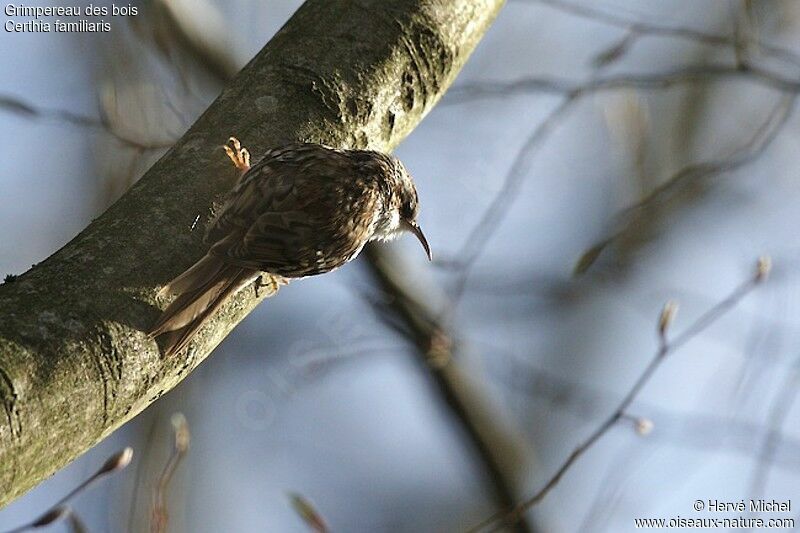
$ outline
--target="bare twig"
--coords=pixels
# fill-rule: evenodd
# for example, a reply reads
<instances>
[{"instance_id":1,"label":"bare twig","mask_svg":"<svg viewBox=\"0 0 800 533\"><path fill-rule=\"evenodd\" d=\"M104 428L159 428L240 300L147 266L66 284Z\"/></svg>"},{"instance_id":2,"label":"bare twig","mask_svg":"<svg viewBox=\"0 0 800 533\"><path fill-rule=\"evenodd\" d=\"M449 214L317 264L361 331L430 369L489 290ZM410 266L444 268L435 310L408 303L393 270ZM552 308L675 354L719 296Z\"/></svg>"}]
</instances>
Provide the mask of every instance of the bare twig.
<instances>
[{"instance_id":1,"label":"bare twig","mask_svg":"<svg viewBox=\"0 0 800 533\"><path fill-rule=\"evenodd\" d=\"M133 451L129 446L109 458L95 473L71 491L48 510L33 521L9 531L8 533L19 533L28 530L42 528L63 520L68 520L72 529L77 532L85 529L81 522L67 502L88 488L92 484L108 475L126 468L132 459Z\"/></svg>"},{"instance_id":2,"label":"bare twig","mask_svg":"<svg viewBox=\"0 0 800 533\"><path fill-rule=\"evenodd\" d=\"M149 34L157 50L172 64L177 68L183 66L175 58L173 52L180 52L190 61L220 84L228 82L242 67L232 54L232 45L227 41L228 33L221 13L214 9L212 4L205 2L196 2L193 12L178 8L180 3L169 0L157 0L152 3L147 24L136 24L135 29L141 34ZM189 89L189 72L179 71L184 86Z\"/></svg>"},{"instance_id":3,"label":"bare twig","mask_svg":"<svg viewBox=\"0 0 800 533\"><path fill-rule=\"evenodd\" d=\"M668 26L650 22L639 21L595 8L590 5L581 5L563 0L517 0L518 3L538 3L578 17L621 28L637 36L658 36L679 38L693 41L710 46L730 47L735 45L735 38L727 34L710 32L683 27ZM761 41L755 43L764 56L785 62L795 66L800 66L800 55L785 48Z\"/></svg>"},{"instance_id":4,"label":"bare twig","mask_svg":"<svg viewBox=\"0 0 800 533\"><path fill-rule=\"evenodd\" d=\"M63 505L97 481L108 475L126 468L131 462L133 455L133 451L131 447L127 447L109 458L100 469L56 503L55 507Z\"/></svg>"},{"instance_id":5,"label":"bare twig","mask_svg":"<svg viewBox=\"0 0 800 533\"><path fill-rule=\"evenodd\" d=\"M537 126L519 152L501 187L455 257L459 259L438 263L459 271L454 291L456 301L463 292L472 267L506 214L526 176L530 153L544 143L558 123L577 101L584 96L595 92L628 88L652 90L666 89L682 83L739 77L768 85L775 89L786 93L762 125L744 146L723 159L690 165L680 170L634 206L626 210L628 214L645 207L687 180L705 178L742 167L759 157L777 136L788 119L800 88L800 82L778 77L752 66L737 67L708 65L703 67L681 69L654 75L627 75L599 78L580 84L547 78L535 78L493 86L484 82L454 89L450 94L456 93L456 97L503 94L536 90L565 96L564 100ZM606 246L619 237L619 233L603 240L588 250L578 264L577 270L588 268Z\"/></svg>"},{"instance_id":6,"label":"bare twig","mask_svg":"<svg viewBox=\"0 0 800 533\"><path fill-rule=\"evenodd\" d=\"M596 93L623 89L662 90L688 83L737 80L746 81L786 93L800 93L800 81L762 68L752 64L733 65L721 63L710 63L705 65L688 66L652 74L638 74L628 73L603 76L585 81L580 81L551 77L531 76L509 81L480 81L460 85L449 92L443 103L451 105L480 99L506 97L511 95L537 93L559 95L577 98Z\"/></svg>"},{"instance_id":7,"label":"bare twig","mask_svg":"<svg viewBox=\"0 0 800 533\"><path fill-rule=\"evenodd\" d=\"M150 142L132 138L116 130L105 118L99 119L80 114L67 110L37 106L11 95L0 95L0 110L20 115L32 119L52 120L58 122L104 131L124 145L141 151L165 149L170 147L175 143L171 140L166 142Z\"/></svg>"},{"instance_id":8,"label":"bare twig","mask_svg":"<svg viewBox=\"0 0 800 533\"><path fill-rule=\"evenodd\" d=\"M572 452L540 490L524 502L504 513L495 515L472 528L469 532L477 532L486 530L495 531L507 524L512 524L521 518L525 512L543 500L579 458L608 432L617 422L625 417L630 406L658 369L666 357L707 328L736 305L760 283L765 279L764 260L760 260L754 274L721 301L697 319L680 334L670 341L668 337L669 327L674 317L675 309L674 304L668 303L659 317L658 330L659 347L654 356L612 413L580 444Z\"/></svg>"},{"instance_id":9,"label":"bare twig","mask_svg":"<svg viewBox=\"0 0 800 533\"><path fill-rule=\"evenodd\" d=\"M316 533L326 533L329 531L325 520L310 501L299 493L289 493L289 497L292 507L295 511L309 528Z\"/></svg>"},{"instance_id":10,"label":"bare twig","mask_svg":"<svg viewBox=\"0 0 800 533\"><path fill-rule=\"evenodd\" d=\"M729 3L733 27L732 38L736 64L743 65L749 62L749 55L751 52L752 45L755 40L754 35L754 30L751 10L752 6L748 0L740 2L733 2Z\"/></svg>"},{"instance_id":11,"label":"bare twig","mask_svg":"<svg viewBox=\"0 0 800 533\"><path fill-rule=\"evenodd\" d=\"M508 206L512 203L527 175L532 153L550 133L560 120L564 118L567 112L574 102L574 98L566 98L552 110L530 135L516 157L500 189L495 195L479 221L469 235L460 251L457 255L458 259L455 263L460 271L455 285L453 300L457 302L463 294L470 269L479 256L507 211Z\"/></svg>"},{"instance_id":12,"label":"bare twig","mask_svg":"<svg viewBox=\"0 0 800 533\"><path fill-rule=\"evenodd\" d=\"M757 455L757 459L751 479L748 493L754 498L758 498L764 494L769 474L770 467L773 463L774 456L779 442L780 432L789 413L798 395L798 384L800 384L800 368L796 361L792 368L788 370L781 386L771 403L767 416L768 428L764 433L763 442Z\"/></svg>"},{"instance_id":13,"label":"bare twig","mask_svg":"<svg viewBox=\"0 0 800 533\"><path fill-rule=\"evenodd\" d=\"M726 451L746 458L758 453L766 438L774 442L771 464L800 473L800 440L777 429L729 415L723 416L671 411L650 403L637 402L638 411L648 413L648 418L658 421L658 429L650 437L670 444L688 449ZM504 358L511 366L506 370L498 370L493 366L492 378L500 382L511 392L525 396L525 405L531 397L542 403L541 408L549 412L555 409L564 409L583 420L594 421L607 413L605 406L617 404L618 397L586 385L566 379L548 370L529 367L529 356L494 345L485 345L487 351Z\"/></svg>"},{"instance_id":14,"label":"bare twig","mask_svg":"<svg viewBox=\"0 0 800 533\"><path fill-rule=\"evenodd\" d=\"M580 275L591 266L603 250L632 232L641 230L643 220L655 218L654 207L664 203L683 185L687 183L697 184L704 180L740 169L758 159L769 147L779 135L792 113L797 94L789 94L783 96L774 107L764 122L745 143L726 156L720 159L687 165L668 178L635 204L625 209L618 217L627 221L621 229L602 239L587 250L577 261L575 272Z\"/></svg>"},{"instance_id":15,"label":"bare twig","mask_svg":"<svg viewBox=\"0 0 800 533\"><path fill-rule=\"evenodd\" d=\"M70 529L72 533L87 533L88 529L78 515L74 512L70 512L67 517L67 521L69 525Z\"/></svg>"},{"instance_id":16,"label":"bare twig","mask_svg":"<svg viewBox=\"0 0 800 533\"><path fill-rule=\"evenodd\" d=\"M190 443L190 435L188 423L182 414L176 413L172 417L174 436L173 450L158 480L153 496L153 501L151 515L151 533L163 533L167 531L168 515L168 507L166 501L166 495L167 489L177 467L188 451Z\"/></svg>"}]
</instances>

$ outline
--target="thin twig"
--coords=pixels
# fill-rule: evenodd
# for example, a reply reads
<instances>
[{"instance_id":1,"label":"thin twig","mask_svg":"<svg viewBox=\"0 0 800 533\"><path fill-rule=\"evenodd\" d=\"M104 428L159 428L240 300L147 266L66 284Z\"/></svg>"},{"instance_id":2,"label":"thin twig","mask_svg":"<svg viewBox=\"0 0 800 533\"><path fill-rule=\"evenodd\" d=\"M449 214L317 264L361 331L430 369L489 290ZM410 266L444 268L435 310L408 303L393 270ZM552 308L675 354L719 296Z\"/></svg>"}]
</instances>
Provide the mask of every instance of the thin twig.
<instances>
[{"instance_id":1,"label":"thin twig","mask_svg":"<svg viewBox=\"0 0 800 533\"><path fill-rule=\"evenodd\" d=\"M537 127L528 138L518 153L500 189L495 195L475 227L468 236L458 255L457 263L460 270L453 293L453 302L458 302L464 292L470 268L477 259L499 224L506 214L508 205L512 203L527 175L531 156L536 147L541 145L543 141L557 125L558 121L562 120L576 99L568 97L558 104Z\"/></svg>"},{"instance_id":2,"label":"thin twig","mask_svg":"<svg viewBox=\"0 0 800 533\"><path fill-rule=\"evenodd\" d=\"M81 522L67 502L85 490L97 481L108 475L126 468L132 459L133 451L130 447L126 448L110 457L97 471L53 505L50 509L31 522L9 531L6 533L20 533L28 530L42 528L63 520L69 520L71 528L75 531L80 531L83 526Z\"/></svg>"},{"instance_id":3,"label":"thin twig","mask_svg":"<svg viewBox=\"0 0 800 533\"><path fill-rule=\"evenodd\" d=\"M710 63L701 65L682 67L668 71L650 74L627 73L603 76L585 81L577 81L563 78L534 76L525 77L510 81L480 81L464 84L453 88L443 100L443 104L459 104L479 99L508 97L512 95L537 93L569 96L576 98L596 93L624 89L658 90L671 88L681 84L701 82L737 80L747 81L787 93L800 93L800 81L792 77L786 77L751 64L740 65L719 63Z\"/></svg>"},{"instance_id":4,"label":"thin twig","mask_svg":"<svg viewBox=\"0 0 800 533\"><path fill-rule=\"evenodd\" d=\"M520 91L539 90L549 93L565 95L565 99L537 126L518 153L510 170L506 175L502 186L456 255L457 260L442 262L437 264L460 271L454 288L456 302L463 293L472 267L505 216L515 198L515 194L525 179L530 152L545 142L559 121L579 99L586 95L600 91L633 88L650 90L665 89L681 83L739 76L768 83L775 89L787 92L763 124L746 144L725 159L690 165L680 170L626 212L642 208L687 179L704 178L739 168L755 160L774 140L790 116L794 102L800 90L800 82L778 78L753 66L737 67L709 65L701 68L684 68L654 75L625 75L594 79L581 85L547 78L536 78L499 85L492 89L490 84L483 83L457 88L450 92L465 95L509 94ZM586 252L596 258L601 250L620 235L615 233Z\"/></svg>"},{"instance_id":5,"label":"thin twig","mask_svg":"<svg viewBox=\"0 0 800 533\"><path fill-rule=\"evenodd\" d=\"M572 15L624 29L634 34L643 35L674 37L698 42L706 45L726 47L732 46L736 43L734 37L726 34L710 32L688 28L663 25L656 23L634 20L586 5L580 5L562 0L517 0L518 3L530 3L535 2ZM800 55L788 49L761 41L755 43L764 56L783 61L800 67Z\"/></svg>"},{"instance_id":6,"label":"thin twig","mask_svg":"<svg viewBox=\"0 0 800 533\"><path fill-rule=\"evenodd\" d=\"M166 495L167 489L177 467L188 451L190 443L190 435L188 423L182 414L177 413L172 416L172 422L174 434L173 450L160 476L154 492L151 516L151 532L156 533L163 533L167 531L168 515L168 507L166 501Z\"/></svg>"},{"instance_id":7,"label":"thin twig","mask_svg":"<svg viewBox=\"0 0 800 533\"><path fill-rule=\"evenodd\" d=\"M132 138L116 130L105 118L99 119L65 110L34 105L18 97L7 95L0 95L0 110L19 115L32 119L42 119L65 123L81 127L96 129L107 133L122 144L138 150L146 151L165 149L170 147L176 142L172 140L161 142L148 142Z\"/></svg>"},{"instance_id":8,"label":"thin twig","mask_svg":"<svg viewBox=\"0 0 800 533\"><path fill-rule=\"evenodd\" d=\"M292 507L298 515L309 528L316 533L327 533L329 529L325 520L322 515L308 499L299 493L290 493L288 496Z\"/></svg>"},{"instance_id":9,"label":"thin twig","mask_svg":"<svg viewBox=\"0 0 800 533\"><path fill-rule=\"evenodd\" d=\"M688 182L697 184L704 180L740 169L758 159L771 145L781 132L792 113L798 94L789 94L783 96L773 108L765 120L748 140L725 157L712 161L689 164L676 172L633 205L623 210L617 217L628 220L623 228L610 235L603 238L588 249L577 262L575 272L579 274L587 270L599 256L604 249L618 241L632 231L639 231L642 225L637 223L647 217L652 219L654 206L664 203L676 189Z\"/></svg>"},{"instance_id":10,"label":"thin twig","mask_svg":"<svg viewBox=\"0 0 800 533\"><path fill-rule=\"evenodd\" d=\"M577 460L625 416L629 407L648 383L667 356L706 329L735 306L760 283L767 277L760 259L756 273L739 286L724 299L698 318L678 336L671 340L667 336L671 322L674 318L674 307L668 303L659 319L659 346L654 356L612 413L591 433L589 437L577 446L540 490L527 500L506 512L494 515L469 530L472 533L480 532L491 526L490 531L497 531L505 525L514 523L522 517L525 512L543 500L559 482Z\"/></svg>"},{"instance_id":11,"label":"thin twig","mask_svg":"<svg viewBox=\"0 0 800 533\"><path fill-rule=\"evenodd\" d=\"M754 498L761 497L765 491L769 474L770 465L772 465L774 456L779 443L780 433L786 419L798 397L798 385L800 381L800 362L795 362L791 369L787 372L782 384L770 405L767 417L768 427L764 435L762 444L757 454L757 460L750 484L749 494Z\"/></svg>"},{"instance_id":12,"label":"thin twig","mask_svg":"<svg viewBox=\"0 0 800 533\"><path fill-rule=\"evenodd\" d=\"M667 410L649 403L637 402L638 410L647 413L650 418L658 421L659 432L651 436L667 443L688 449L724 451L750 458L760 449L764 440L769 439L774 440L774 448L771 460L773 464L800 474L800 440L766 425L743 420L736 417L686 413ZM605 406L614 404L618 398L598 389L566 379L552 372L528 365L529 358L503 347L472 341L494 355L502 356L511 366L502 372L493 365L486 369L491 371L491 377L505 386L506 390L525 397L525 406L531 397L542 403L545 410L564 409L582 420L593 421L606 414Z\"/></svg>"}]
</instances>

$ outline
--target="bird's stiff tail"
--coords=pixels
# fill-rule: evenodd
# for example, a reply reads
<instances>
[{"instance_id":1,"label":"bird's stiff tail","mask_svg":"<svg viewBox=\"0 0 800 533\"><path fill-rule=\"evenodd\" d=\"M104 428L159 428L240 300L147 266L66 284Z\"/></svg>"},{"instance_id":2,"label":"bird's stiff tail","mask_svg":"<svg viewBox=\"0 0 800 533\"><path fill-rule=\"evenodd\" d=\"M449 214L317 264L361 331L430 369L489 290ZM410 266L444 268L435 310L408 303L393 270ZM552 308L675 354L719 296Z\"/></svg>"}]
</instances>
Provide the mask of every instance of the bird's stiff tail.
<instances>
[{"instance_id":1,"label":"bird's stiff tail","mask_svg":"<svg viewBox=\"0 0 800 533\"><path fill-rule=\"evenodd\" d=\"M171 356L184 349L204 323L227 299L253 280L259 275L258 271L229 264L217 257L208 254L162 288L158 295L176 294L177 298L168 306L147 333L152 337L161 336L164 356Z\"/></svg>"}]
</instances>

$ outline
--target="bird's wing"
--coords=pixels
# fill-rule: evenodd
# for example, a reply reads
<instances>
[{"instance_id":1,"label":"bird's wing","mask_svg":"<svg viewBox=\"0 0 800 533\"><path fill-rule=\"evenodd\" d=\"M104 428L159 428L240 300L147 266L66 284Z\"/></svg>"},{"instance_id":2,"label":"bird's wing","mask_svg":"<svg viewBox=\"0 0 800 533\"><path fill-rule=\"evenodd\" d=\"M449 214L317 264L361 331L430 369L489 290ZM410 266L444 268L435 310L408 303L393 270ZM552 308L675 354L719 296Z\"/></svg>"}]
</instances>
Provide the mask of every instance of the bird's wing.
<instances>
[{"instance_id":1,"label":"bird's wing","mask_svg":"<svg viewBox=\"0 0 800 533\"><path fill-rule=\"evenodd\" d=\"M323 273L335 269L354 257L369 238L378 193L363 183L358 187L353 186L355 177L348 173L347 161L325 154L291 154L282 158L282 152L268 154L231 193L206 236L213 244L210 252L232 263L288 277L301 277Z\"/></svg>"}]
</instances>

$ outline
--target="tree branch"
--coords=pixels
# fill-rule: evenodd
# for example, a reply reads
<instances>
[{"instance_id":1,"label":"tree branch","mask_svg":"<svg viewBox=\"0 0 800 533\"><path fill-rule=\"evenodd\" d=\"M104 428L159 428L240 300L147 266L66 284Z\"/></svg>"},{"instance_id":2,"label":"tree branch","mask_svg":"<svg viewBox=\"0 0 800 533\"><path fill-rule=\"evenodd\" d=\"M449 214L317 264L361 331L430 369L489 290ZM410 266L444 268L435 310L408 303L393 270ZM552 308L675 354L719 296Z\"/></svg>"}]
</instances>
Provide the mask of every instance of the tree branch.
<instances>
[{"instance_id":1,"label":"tree branch","mask_svg":"<svg viewBox=\"0 0 800 533\"><path fill-rule=\"evenodd\" d=\"M201 331L187 357L163 359L155 343L141 332L157 317L163 304L154 298L159 287L203 254L201 232L188 230L198 214L205 215L216 198L230 187L236 174L218 147L234 133L256 154L281 141L302 139L334 145L390 150L408 134L443 94L500 8L503 0L309 0L252 60L184 136L122 198L65 247L0 290L0 462L0 506L8 502L78 456L168 391L194 369L259 300L251 291L243 291Z\"/></svg>"},{"instance_id":2,"label":"tree branch","mask_svg":"<svg viewBox=\"0 0 800 533\"><path fill-rule=\"evenodd\" d=\"M759 259L753 275L738 286L726 297L691 323L682 333L671 339L667 335L678 307L672 302L668 302L664 307L658 322L659 345L655 354L612 413L602 421L594 431L574 449L556 471L536 493L514 508L489 518L469 530L470 533L477 533L490 527L489 531L498 531L508 524L512 524L521 518L524 513L542 501L576 462L621 420L629 417L628 410L655 373L661 366L666 357L697 336L732 309L760 284L766 280L771 267L771 260L766 256Z\"/></svg>"},{"instance_id":3,"label":"tree branch","mask_svg":"<svg viewBox=\"0 0 800 533\"><path fill-rule=\"evenodd\" d=\"M525 456L522 437L517 438L491 405L486 396L455 362L459 351L459 344L441 316L451 307L442 294L426 283L423 276L407 275L409 268L402 261L399 255L379 245L369 245L365 251L369 266L379 285L388 297L387 302L404 327L403 332L417 348L418 361L422 364L441 398L452 414L459 430L468 437L467 442L480 460L495 500L503 508L513 508L517 503L516 491L521 480ZM535 530L525 517L511 525L515 530L521 533Z\"/></svg>"}]
</instances>

